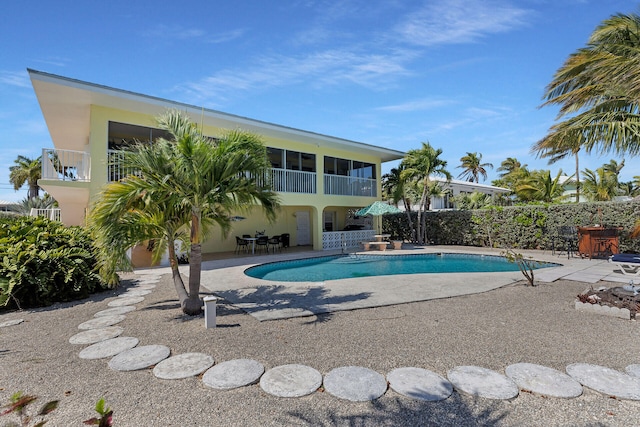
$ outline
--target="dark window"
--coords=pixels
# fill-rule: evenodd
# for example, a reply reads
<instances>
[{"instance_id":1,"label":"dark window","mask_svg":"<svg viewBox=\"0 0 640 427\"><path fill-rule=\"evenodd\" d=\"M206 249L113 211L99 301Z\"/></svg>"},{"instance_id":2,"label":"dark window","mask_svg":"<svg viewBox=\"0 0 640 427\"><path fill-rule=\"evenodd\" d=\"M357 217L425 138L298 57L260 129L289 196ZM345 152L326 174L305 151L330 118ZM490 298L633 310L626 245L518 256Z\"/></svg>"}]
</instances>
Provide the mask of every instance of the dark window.
<instances>
[{"instance_id":1,"label":"dark window","mask_svg":"<svg viewBox=\"0 0 640 427\"><path fill-rule=\"evenodd\" d=\"M273 168L277 168L279 169L283 168L283 150L281 149L269 147L267 149L267 155L270 161Z\"/></svg>"}]
</instances>

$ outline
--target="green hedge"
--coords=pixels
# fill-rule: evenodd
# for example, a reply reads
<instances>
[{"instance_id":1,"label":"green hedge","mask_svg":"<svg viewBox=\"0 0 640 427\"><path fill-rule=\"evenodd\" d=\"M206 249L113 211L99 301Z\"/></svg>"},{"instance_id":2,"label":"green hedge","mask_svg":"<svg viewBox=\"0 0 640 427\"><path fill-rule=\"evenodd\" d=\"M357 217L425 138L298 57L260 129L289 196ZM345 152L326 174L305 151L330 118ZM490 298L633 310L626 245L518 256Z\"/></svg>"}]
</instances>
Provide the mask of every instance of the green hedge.
<instances>
[{"instance_id":1,"label":"green hedge","mask_svg":"<svg viewBox=\"0 0 640 427\"><path fill-rule=\"evenodd\" d=\"M46 306L56 302L69 301L83 298L94 292L104 289L103 283L95 271L96 261L92 244L88 233L80 227L66 227L61 223L42 218L18 217L0 219L0 306L7 305L25 307Z\"/></svg>"},{"instance_id":2,"label":"green hedge","mask_svg":"<svg viewBox=\"0 0 640 427\"><path fill-rule=\"evenodd\" d=\"M600 202L573 204L530 205L507 207L493 207L477 210L443 211L426 211L427 225L427 235L430 243L445 245L460 245L488 247L510 247L524 249L550 249L559 226L586 226L598 224L621 227L620 240L620 251L640 253L640 239L629 239L629 234L635 223L640 217L640 202ZM411 233L405 213L383 216L383 229L393 235L410 241ZM416 214L412 212L414 223Z\"/></svg>"}]
</instances>

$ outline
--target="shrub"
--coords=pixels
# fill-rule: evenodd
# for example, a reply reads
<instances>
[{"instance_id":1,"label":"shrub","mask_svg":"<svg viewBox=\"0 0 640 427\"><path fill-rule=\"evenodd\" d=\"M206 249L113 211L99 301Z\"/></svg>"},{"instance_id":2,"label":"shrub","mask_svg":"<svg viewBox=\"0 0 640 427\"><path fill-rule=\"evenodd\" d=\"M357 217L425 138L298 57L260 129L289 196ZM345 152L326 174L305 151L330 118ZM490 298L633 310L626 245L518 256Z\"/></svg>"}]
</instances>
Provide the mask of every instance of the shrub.
<instances>
[{"instance_id":1,"label":"shrub","mask_svg":"<svg viewBox=\"0 0 640 427\"><path fill-rule=\"evenodd\" d=\"M88 233L80 227L67 227L60 223L43 218L20 217L11 219L6 218L0 219L0 306L14 304L19 307L30 307L50 305L55 302L69 301L84 298L94 292L104 289L103 283L95 271L96 260L92 243Z\"/></svg>"}]
</instances>

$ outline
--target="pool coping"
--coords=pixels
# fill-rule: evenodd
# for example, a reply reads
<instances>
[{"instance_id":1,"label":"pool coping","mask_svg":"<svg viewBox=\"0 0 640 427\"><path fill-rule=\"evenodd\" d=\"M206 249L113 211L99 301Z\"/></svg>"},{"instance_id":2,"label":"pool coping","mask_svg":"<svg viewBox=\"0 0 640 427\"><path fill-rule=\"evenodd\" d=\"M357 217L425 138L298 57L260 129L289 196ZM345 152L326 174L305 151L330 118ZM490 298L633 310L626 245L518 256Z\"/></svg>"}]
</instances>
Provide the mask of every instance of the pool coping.
<instances>
[{"instance_id":1,"label":"pool coping","mask_svg":"<svg viewBox=\"0 0 640 427\"><path fill-rule=\"evenodd\" d=\"M261 321L316 315L329 312L400 304L486 292L523 280L523 275L519 272L481 273L437 273L366 277L335 280L322 283L312 282L275 282L252 278L244 274L245 269L258 264L283 260L325 256L339 254L339 251L303 252L261 255L232 259L216 260L203 262L201 281L202 290L220 297L229 303L245 311ZM567 259L549 251L518 251L538 261L554 262L562 265L538 270L535 275L536 282L551 282L561 279L592 283L604 280L628 283L629 278L614 272L614 266L605 260L593 260L574 258ZM498 249L451 246L427 246L375 253L389 256L400 254L433 253L441 252L500 255L502 251ZM181 272L188 276L188 266L181 266Z\"/></svg>"}]
</instances>

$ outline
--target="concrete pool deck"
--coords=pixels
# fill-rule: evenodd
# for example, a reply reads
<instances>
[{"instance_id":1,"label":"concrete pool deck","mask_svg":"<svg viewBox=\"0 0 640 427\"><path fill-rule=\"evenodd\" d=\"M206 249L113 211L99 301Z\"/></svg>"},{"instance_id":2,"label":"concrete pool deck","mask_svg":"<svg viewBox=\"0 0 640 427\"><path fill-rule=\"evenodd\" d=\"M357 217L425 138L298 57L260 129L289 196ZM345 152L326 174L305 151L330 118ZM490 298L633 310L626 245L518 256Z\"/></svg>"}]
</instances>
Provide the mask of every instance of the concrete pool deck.
<instances>
[{"instance_id":1,"label":"concrete pool deck","mask_svg":"<svg viewBox=\"0 0 640 427\"><path fill-rule=\"evenodd\" d=\"M485 292L524 280L524 276L520 272L420 274L362 277L323 282L275 282L253 278L244 274L244 270L252 266L269 262L332 255L340 253L329 251L307 251L222 259L203 262L201 286L206 290L248 313L260 321L299 317L331 312L392 305ZM606 260L571 258L546 251L518 251L536 260L562 264L557 267L546 268L535 271L535 280L539 282L551 282L562 279L596 284L600 280L628 283L629 277L614 271L617 267ZM495 249L453 246L427 246L373 253L379 255L434 253L463 253L493 255L501 255L501 250ZM188 266L183 266L180 270L188 276Z\"/></svg>"}]
</instances>

